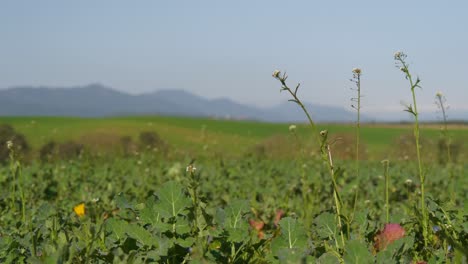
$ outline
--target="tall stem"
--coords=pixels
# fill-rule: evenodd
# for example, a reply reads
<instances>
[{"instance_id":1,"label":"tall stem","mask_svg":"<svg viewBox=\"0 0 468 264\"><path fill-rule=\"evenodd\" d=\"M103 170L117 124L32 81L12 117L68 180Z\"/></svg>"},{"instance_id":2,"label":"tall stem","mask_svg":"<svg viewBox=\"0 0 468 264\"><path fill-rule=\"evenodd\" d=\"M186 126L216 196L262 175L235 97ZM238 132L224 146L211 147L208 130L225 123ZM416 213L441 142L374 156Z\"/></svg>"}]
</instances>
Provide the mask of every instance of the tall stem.
<instances>
[{"instance_id":1,"label":"tall stem","mask_svg":"<svg viewBox=\"0 0 468 264\"><path fill-rule=\"evenodd\" d=\"M419 177L420 181L421 195L421 209L424 241L424 245L427 246L428 241L428 222L425 201L425 194L424 183L425 179L423 171L421 156L420 147L420 140L419 119L418 121L419 114L417 108L416 96L415 92L415 88L418 87L419 78L415 84L409 71L408 66L404 60L400 57L398 60L400 61L403 67L403 71L406 75L406 76L410 83L412 95L413 102L413 106L412 111L414 118L414 133L418 163Z\"/></svg>"},{"instance_id":2,"label":"tall stem","mask_svg":"<svg viewBox=\"0 0 468 264\"><path fill-rule=\"evenodd\" d=\"M319 144L322 142L318 136L318 131L317 127L315 123L312 119L307 110L303 104L299 99L297 96L296 92L294 92L287 86L285 82L285 78L281 78L279 79L282 85L283 89L287 90L291 95L294 99L293 101L297 103L302 109L306 116L313 130L313 134L314 134ZM296 90L297 92L297 87Z\"/></svg>"},{"instance_id":3,"label":"tall stem","mask_svg":"<svg viewBox=\"0 0 468 264\"><path fill-rule=\"evenodd\" d=\"M383 161L384 165L385 185L385 198L386 216L386 222L389 223L389 184L389 172L388 174L389 168L389 163L388 159Z\"/></svg>"},{"instance_id":4,"label":"tall stem","mask_svg":"<svg viewBox=\"0 0 468 264\"><path fill-rule=\"evenodd\" d=\"M326 147L327 148L328 158L329 162L328 163L330 172L332 179L333 189L333 193L338 221L338 228L340 229L340 233L342 242L343 249L345 245L343 230L342 231L341 212L341 204L338 195L338 189L337 184L335 178L335 174L331 152L329 143Z\"/></svg>"},{"instance_id":5,"label":"tall stem","mask_svg":"<svg viewBox=\"0 0 468 264\"><path fill-rule=\"evenodd\" d=\"M360 134L360 106L361 102L360 87L360 74L357 74L357 90L358 94L357 99L357 115L356 134L356 173L358 179L359 177L359 154Z\"/></svg>"}]
</instances>

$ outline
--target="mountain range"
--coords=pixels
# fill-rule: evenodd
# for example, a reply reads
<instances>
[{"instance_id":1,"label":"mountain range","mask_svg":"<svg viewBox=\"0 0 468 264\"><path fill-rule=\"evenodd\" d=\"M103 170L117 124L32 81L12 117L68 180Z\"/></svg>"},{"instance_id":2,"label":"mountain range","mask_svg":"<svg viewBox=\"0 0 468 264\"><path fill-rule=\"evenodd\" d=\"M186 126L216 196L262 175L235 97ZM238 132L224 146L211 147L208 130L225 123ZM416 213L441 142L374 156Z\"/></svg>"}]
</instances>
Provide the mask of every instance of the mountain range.
<instances>
[{"instance_id":1,"label":"mountain range","mask_svg":"<svg viewBox=\"0 0 468 264\"><path fill-rule=\"evenodd\" d=\"M182 90L162 90L154 92L136 95L127 94L98 84L91 84L86 86L65 88L33 87L28 86L11 88L0 90L0 116L68 116L91 117L134 115L160 115L183 116L255 120L271 122L301 122L306 121L304 114L299 107L290 102L286 102L270 108L260 108L238 103L226 98L212 99L207 99ZM350 122L355 118L355 114L338 107L306 104L309 109L314 109L314 117L315 121L340 122Z\"/></svg>"},{"instance_id":2,"label":"mountain range","mask_svg":"<svg viewBox=\"0 0 468 264\"><path fill-rule=\"evenodd\" d=\"M278 105L267 108L260 108L239 103L225 98L209 99L181 90L164 90L136 95L129 94L98 84L89 84L91 85L64 88L38 87L27 86L4 89L0 90L0 116L63 116L96 117L134 115L159 115L178 116L207 117L229 119L241 119L274 122L302 122L307 121L302 109L293 103L286 101ZM357 113L338 107L305 103L306 108L312 110L313 119L318 122L354 122ZM362 121L375 121L375 117L363 115Z\"/></svg>"}]
</instances>

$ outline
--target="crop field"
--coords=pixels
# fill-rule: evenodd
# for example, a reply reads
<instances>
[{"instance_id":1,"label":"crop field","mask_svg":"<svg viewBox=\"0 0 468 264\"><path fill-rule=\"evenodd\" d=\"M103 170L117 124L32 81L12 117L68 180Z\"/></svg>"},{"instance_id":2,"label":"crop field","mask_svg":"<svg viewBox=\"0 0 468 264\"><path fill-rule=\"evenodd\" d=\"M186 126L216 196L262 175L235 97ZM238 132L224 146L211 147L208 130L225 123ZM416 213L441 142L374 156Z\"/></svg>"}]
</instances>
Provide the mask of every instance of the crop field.
<instances>
[{"instance_id":1,"label":"crop field","mask_svg":"<svg viewBox=\"0 0 468 264\"><path fill-rule=\"evenodd\" d=\"M7 124L26 139L29 151L15 148L15 141L4 159L0 172L1 195L0 200L0 261L4 263L259 263L406 263L425 260L431 263L466 263L468 179L465 148L462 143L468 134L464 126L448 126L454 143L452 161L446 162L444 148L438 144L441 138L439 124L423 125L421 132L424 152L426 201L430 227L425 245L419 207L420 185L417 173L411 125L361 125L361 143L366 152L361 155L359 176L356 171L354 148L355 125L351 124L320 124L319 128L328 130L331 138L336 135L330 150L334 153L335 181L331 181L328 169L312 139L310 126L300 125L290 131L289 125L242 121L149 116L91 119L77 118L27 117L1 118L0 123ZM332 182L336 182L339 204L334 198L335 188ZM338 218L336 214L337 204L341 210ZM54 142L47 152L44 146ZM2 148L7 149L6 142L2 142Z\"/></svg>"},{"instance_id":2,"label":"crop field","mask_svg":"<svg viewBox=\"0 0 468 264\"><path fill-rule=\"evenodd\" d=\"M443 117L441 124L419 124L415 90L419 85L419 79L413 80L403 53L397 51L393 57L410 84L413 100L405 109L413 118L414 124L360 124L360 69L354 68L352 81L356 84L357 122L353 124L316 124L297 95L299 85L293 90L286 83L287 75L275 70L273 76L307 117L308 124L274 124L246 121L146 116L101 118L2 117L0 128L0 262L5 263L420 263L467 263L468 251L468 158L465 143L468 129L463 124L449 125L445 113L445 99L441 93L436 94Z\"/></svg>"},{"instance_id":3,"label":"crop field","mask_svg":"<svg viewBox=\"0 0 468 264\"><path fill-rule=\"evenodd\" d=\"M248 121L236 121L201 118L169 117L149 116L139 117L87 118L42 117L0 117L0 124L9 124L26 137L32 149L37 150L50 141L62 142L73 141L80 142L93 151L113 154L121 150L123 137L129 137L134 141L138 141L139 132L148 131L154 131L173 148L186 153L193 152L193 156L200 156L201 152L221 154L232 156L240 156L252 151L254 145L266 145L282 158L293 158L297 155L295 138L288 130L289 124L279 124ZM361 135L364 151L367 152L366 159L375 160L390 159L399 159L404 157L406 149L412 148L407 141L412 141L412 124L363 124L361 128ZM342 148L353 147L355 128L353 124L319 124L319 128L328 130L338 139L334 147ZM434 153L425 153L433 156L437 152L436 145L441 136L440 130L441 124L422 124L422 133L428 148ZM449 126L450 132L454 142L461 148L468 147L464 142L468 141L468 124L454 124ZM297 134L303 144L308 144L313 141L312 130L305 124L297 124ZM272 146L274 141L282 141Z\"/></svg>"}]
</instances>

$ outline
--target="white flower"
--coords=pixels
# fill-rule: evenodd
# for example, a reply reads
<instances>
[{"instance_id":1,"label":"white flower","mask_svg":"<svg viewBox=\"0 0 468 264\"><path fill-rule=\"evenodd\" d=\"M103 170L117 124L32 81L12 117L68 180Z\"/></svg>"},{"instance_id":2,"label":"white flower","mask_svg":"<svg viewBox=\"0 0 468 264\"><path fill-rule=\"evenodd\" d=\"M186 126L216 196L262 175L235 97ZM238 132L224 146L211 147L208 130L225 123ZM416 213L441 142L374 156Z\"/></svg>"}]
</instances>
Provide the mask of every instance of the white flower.
<instances>
[{"instance_id":1,"label":"white flower","mask_svg":"<svg viewBox=\"0 0 468 264\"><path fill-rule=\"evenodd\" d=\"M8 149L11 150L13 147L13 142L10 140L9 139L6 143Z\"/></svg>"},{"instance_id":2,"label":"white flower","mask_svg":"<svg viewBox=\"0 0 468 264\"><path fill-rule=\"evenodd\" d=\"M436 94L437 97L442 97L443 96L442 92L438 91Z\"/></svg>"},{"instance_id":3,"label":"white flower","mask_svg":"<svg viewBox=\"0 0 468 264\"><path fill-rule=\"evenodd\" d=\"M410 185L414 182L410 179L408 179L404 182L408 185Z\"/></svg>"},{"instance_id":4,"label":"white flower","mask_svg":"<svg viewBox=\"0 0 468 264\"><path fill-rule=\"evenodd\" d=\"M290 133L291 132L295 132L297 128L296 125L290 125L289 128Z\"/></svg>"},{"instance_id":5,"label":"white flower","mask_svg":"<svg viewBox=\"0 0 468 264\"><path fill-rule=\"evenodd\" d=\"M352 72L355 74L359 74L357 75L361 74L361 69L359 68L353 68Z\"/></svg>"},{"instance_id":6,"label":"white flower","mask_svg":"<svg viewBox=\"0 0 468 264\"><path fill-rule=\"evenodd\" d=\"M192 164L188 165L186 168L186 172L194 173L196 171L196 167Z\"/></svg>"},{"instance_id":7,"label":"white flower","mask_svg":"<svg viewBox=\"0 0 468 264\"><path fill-rule=\"evenodd\" d=\"M395 59L399 59L402 55L403 53L400 51L398 51L394 53L394 57Z\"/></svg>"},{"instance_id":8,"label":"white flower","mask_svg":"<svg viewBox=\"0 0 468 264\"><path fill-rule=\"evenodd\" d=\"M279 70L275 70L272 75L274 78L280 78L280 76L281 72Z\"/></svg>"},{"instance_id":9,"label":"white flower","mask_svg":"<svg viewBox=\"0 0 468 264\"><path fill-rule=\"evenodd\" d=\"M321 132L320 130L320 134L323 138L324 137L328 134L328 131L326 130L322 130Z\"/></svg>"}]
</instances>

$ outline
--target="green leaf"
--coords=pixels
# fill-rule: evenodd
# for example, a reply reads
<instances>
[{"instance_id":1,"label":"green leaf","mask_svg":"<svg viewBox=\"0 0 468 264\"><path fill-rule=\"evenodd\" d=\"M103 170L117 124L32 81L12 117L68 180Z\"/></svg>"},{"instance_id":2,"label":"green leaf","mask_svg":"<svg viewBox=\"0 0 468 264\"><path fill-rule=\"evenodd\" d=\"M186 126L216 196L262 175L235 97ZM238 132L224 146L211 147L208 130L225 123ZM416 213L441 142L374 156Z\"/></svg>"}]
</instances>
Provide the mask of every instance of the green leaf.
<instances>
[{"instance_id":1,"label":"green leaf","mask_svg":"<svg viewBox=\"0 0 468 264\"><path fill-rule=\"evenodd\" d=\"M346 243L345 252L344 256L343 256L345 263L365 264L370 263L374 263L374 259L372 255L369 251L367 247L363 242L356 240L351 240Z\"/></svg>"},{"instance_id":2,"label":"green leaf","mask_svg":"<svg viewBox=\"0 0 468 264\"><path fill-rule=\"evenodd\" d=\"M228 232L228 241L237 242L241 242L246 239L249 235L249 228L246 220L244 216L248 213L250 209L249 202L245 200L238 200L232 202L224 209L218 209L215 216L215 222L222 228Z\"/></svg>"},{"instance_id":3,"label":"green leaf","mask_svg":"<svg viewBox=\"0 0 468 264\"><path fill-rule=\"evenodd\" d=\"M227 227L225 230L227 231L229 235L227 240L233 242L241 242L243 241L249 236L248 229L247 227L243 227L233 228Z\"/></svg>"},{"instance_id":4,"label":"green leaf","mask_svg":"<svg viewBox=\"0 0 468 264\"><path fill-rule=\"evenodd\" d=\"M314 223L317 227L316 231L318 235L321 239L332 238L336 237L337 231L337 225L335 219L335 215L328 212L324 212L318 216L314 219Z\"/></svg>"},{"instance_id":5,"label":"green leaf","mask_svg":"<svg viewBox=\"0 0 468 264\"><path fill-rule=\"evenodd\" d=\"M414 242L414 238L412 237L406 237L399 239L391 243L383 250L377 253L377 263L395 263L393 262L389 262L389 260L400 261L401 259L404 255L404 253L412 248Z\"/></svg>"},{"instance_id":6,"label":"green leaf","mask_svg":"<svg viewBox=\"0 0 468 264\"><path fill-rule=\"evenodd\" d=\"M116 219L115 218L111 218L106 221L106 230L109 232L111 232L116 235L117 239L123 239L125 236L126 230L129 224L125 221Z\"/></svg>"},{"instance_id":7,"label":"green leaf","mask_svg":"<svg viewBox=\"0 0 468 264\"><path fill-rule=\"evenodd\" d=\"M175 242L175 244L177 244L185 248L188 248L192 246L195 242L195 238L193 237L188 237L184 239L180 238L177 238Z\"/></svg>"},{"instance_id":8,"label":"green leaf","mask_svg":"<svg viewBox=\"0 0 468 264\"><path fill-rule=\"evenodd\" d=\"M271 247L273 254L277 256L281 255L285 253L285 249L289 251L288 255L292 253L303 255L307 248L307 239L306 232L304 228L297 220L290 217L284 217L279 223L281 230L281 235L273 240Z\"/></svg>"},{"instance_id":9,"label":"green leaf","mask_svg":"<svg viewBox=\"0 0 468 264\"><path fill-rule=\"evenodd\" d=\"M247 225L245 219L244 221L243 217L250 209L249 202L245 200L236 200L238 201L234 201L227 206L224 211L225 213L224 225L225 227L234 228L232 229L240 228Z\"/></svg>"},{"instance_id":10,"label":"green leaf","mask_svg":"<svg viewBox=\"0 0 468 264\"><path fill-rule=\"evenodd\" d=\"M121 209L129 209L133 211L135 206L134 203L128 201L128 200L124 195L123 193L119 193L114 199L116 206Z\"/></svg>"},{"instance_id":11,"label":"green leaf","mask_svg":"<svg viewBox=\"0 0 468 264\"><path fill-rule=\"evenodd\" d=\"M353 222L353 226L357 227L356 228L357 234L356 239L362 238L363 234L365 234L369 225L369 222L367 217L368 215L368 209L364 209L364 210L356 212L354 216Z\"/></svg>"},{"instance_id":12,"label":"green leaf","mask_svg":"<svg viewBox=\"0 0 468 264\"><path fill-rule=\"evenodd\" d=\"M186 234L190 232L191 230L190 224L188 220L185 218L178 218L176 223L175 224L176 233L180 234L178 235L185 234Z\"/></svg>"},{"instance_id":13,"label":"green leaf","mask_svg":"<svg viewBox=\"0 0 468 264\"><path fill-rule=\"evenodd\" d=\"M162 217L176 217L180 214L181 215L186 215L188 212L184 212L187 207L191 206L191 202L189 198L185 194L181 185L173 181L169 181L162 185L158 192L155 194L159 197L159 202L156 206L156 210L160 213Z\"/></svg>"},{"instance_id":14,"label":"green leaf","mask_svg":"<svg viewBox=\"0 0 468 264\"><path fill-rule=\"evenodd\" d=\"M157 241L149 231L142 227L135 224L130 224L132 225L128 225L126 232L128 235L144 245L149 246L157 246Z\"/></svg>"},{"instance_id":15,"label":"green leaf","mask_svg":"<svg viewBox=\"0 0 468 264\"><path fill-rule=\"evenodd\" d=\"M319 264L340 264L340 261L336 256L329 252L323 254L318 258L316 263Z\"/></svg>"},{"instance_id":16,"label":"green leaf","mask_svg":"<svg viewBox=\"0 0 468 264\"><path fill-rule=\"evenodd\" d=\"M145 203L145 207L141 210L139 215L140 219L143 224L149 224L153 226L157 226L157 224L161 221L160 217L161 218L160 214L156 209L155 202L156 204L154 197L152 197Z\"/></svg>"}]
</instances>

